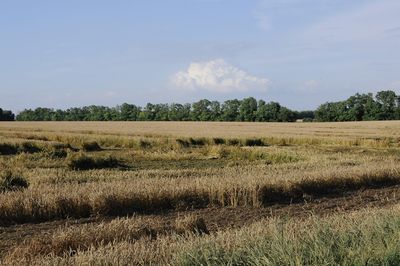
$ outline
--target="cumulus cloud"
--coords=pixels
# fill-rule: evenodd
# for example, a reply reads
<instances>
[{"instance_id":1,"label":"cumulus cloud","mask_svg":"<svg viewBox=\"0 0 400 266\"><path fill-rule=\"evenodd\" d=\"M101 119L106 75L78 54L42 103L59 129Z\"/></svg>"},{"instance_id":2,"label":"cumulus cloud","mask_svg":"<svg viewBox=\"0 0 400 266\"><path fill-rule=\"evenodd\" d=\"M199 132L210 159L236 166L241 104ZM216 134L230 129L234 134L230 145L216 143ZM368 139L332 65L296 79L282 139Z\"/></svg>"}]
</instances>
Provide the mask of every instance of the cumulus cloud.
<instances>
[{"instance_id":1,"label":"cumulus cloud","mask_svg":"<svg viewBox=\"0 0 400 266\"><path fill-rule=\"evenodd\" d=\"M251 90L265 90L269 83L268 79L253 76L238 68L229 64L222 59L218 59L205 62L192 62L186 70L180 71L175 74L171 78L173 84L179 88L191 90L206 90L216 92L243 92Z\"/></svg>"}]
</instances>

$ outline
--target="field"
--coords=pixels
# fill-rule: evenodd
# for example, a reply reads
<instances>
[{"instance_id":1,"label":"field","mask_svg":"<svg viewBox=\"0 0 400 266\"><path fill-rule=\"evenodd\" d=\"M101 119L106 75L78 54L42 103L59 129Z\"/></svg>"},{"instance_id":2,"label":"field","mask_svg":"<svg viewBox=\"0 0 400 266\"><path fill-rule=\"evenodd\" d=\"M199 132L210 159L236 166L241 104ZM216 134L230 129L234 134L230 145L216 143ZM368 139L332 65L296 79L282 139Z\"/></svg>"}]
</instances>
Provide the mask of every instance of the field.
<instances>
[{"instance_id":1,"label":"field","mask_svg":"<svg viewBox=\"0 0 400 266\"><path fill-rule=\"evenodd\" d=\"M400 258L400 121L381 122L305 123L234 123L212 122L0 122L0 265L367 265L399 265Z\"/></svg>"}]
</instances>

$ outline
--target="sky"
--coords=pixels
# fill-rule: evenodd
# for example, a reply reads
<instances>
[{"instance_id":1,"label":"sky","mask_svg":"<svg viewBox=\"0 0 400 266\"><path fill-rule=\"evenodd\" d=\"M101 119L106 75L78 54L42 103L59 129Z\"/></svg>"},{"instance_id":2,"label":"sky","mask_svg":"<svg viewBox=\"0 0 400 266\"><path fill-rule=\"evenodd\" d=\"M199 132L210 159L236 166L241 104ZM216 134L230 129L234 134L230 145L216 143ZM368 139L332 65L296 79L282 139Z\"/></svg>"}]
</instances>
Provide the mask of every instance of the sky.
<instances>
[{"instance_id":1,"label":"sky","mask_svg":"<svg viewBox=\"0 0 400 266\"><path fill-rule=\"evenodd\" d=\"M156 103L193 102L203 98L222 101L229 99L250 97L278 102L293 109L300 110L313 109L323 102L342 100L354 94L390 89L400 92L400 0L138 0L57 0L0 0L0 108L17 111L38 107L65 108L88 105L100 105L113 106L126 102L143 106L148 102Z\"/></svg>"}]
</instances>

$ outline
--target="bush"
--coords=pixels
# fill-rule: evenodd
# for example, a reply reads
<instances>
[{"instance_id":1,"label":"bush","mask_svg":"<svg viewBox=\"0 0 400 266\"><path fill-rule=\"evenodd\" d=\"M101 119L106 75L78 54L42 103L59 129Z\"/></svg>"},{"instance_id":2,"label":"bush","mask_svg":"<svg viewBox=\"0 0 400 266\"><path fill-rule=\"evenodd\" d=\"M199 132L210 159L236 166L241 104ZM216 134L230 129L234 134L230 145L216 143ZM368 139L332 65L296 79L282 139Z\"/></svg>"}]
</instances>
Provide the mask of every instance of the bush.
<instances>
[{"instance_id":1,"label":"bush","mask_svg":"<svg viewBox=\"0 0 400 266\"><path fill-rule=\"evenodd\" d=\"M17 144L5 143L0 144L0 155L12 155L20 153L34 153L41 152L42 148L39 147L35 144L31 142L25 142Z\"/></svg>"},{"instance_id":2,"label":"bush","mask_svg":"<svg viewBox=\"0 0 400 266\"><path fill-rule=\"evenodd\" d=\"M204 146L206 143L205 139L203 138L198 139L190 138L189 141L191 145L196 146Z\"/></svg>"},{"instance_id":3,"label":"bush","mask_svg":"<svg viewBox=\"0 0 400 266\"><path fill-rule=\"evenodd\" d=\"M0 192L13 191L20 190L28 188L29 184L27 180L23 177L19 175L15 175L10 171L6 171L0 174Z\"/></svg>"},{"instance_id":4,"label":"bush","mask_svg":"<svg viewBox=\"0 0 400 266\"><path fill-rule=\"evenodd\" d=\"M82 149L87 152L94 151L98 151L102 150L102 149L98 143L94 141L90 142L84 142L82 145Z\"/></svg>"},{"instance_id":5,"label":"bush","mask_svg":"<svg viewBox=\"0 0 400 266\"><path fill-rule=\"evenodd\" d=\"M228 145L231 146L236 146L240 145L240 141L237 139L229 139L227 142Z\"/></svg>"},{"instance_id":6,"label":"bush","mask_svg":"<svg viewBox=\"0 0 400 266\"><path fill-rule=\"evenodd\" d=\"M18 153L18 149L16 145L12 144L4 143L0 143L0 155L9 155L16 154Z\"/></svg>"},{"instance_id":7,"label":"bush","mask_svg":"<svg viewBox=\"0 0 400 266\"><path fill-rule=\"evenodd\" d=\"M40 152L43 150L35 144L31 142L22 142L18 147L18 152L21 153L35 153Z\"/></svg>"},{"instance_id":8,"label":"bush","mask_svg":"<svg viewBox=\"0 0 400 266\"><path fill-rule=\"evenodd\" d=\"M68 167L73 170L86 170L95 169L114 168L122 166L119 161L115 158L111 156L105 157L97 157L99 158L91 157L87 156L83 154L79 154L77 155L73 155L69 158L68 163Z\"/></svg>"},{"instance_id":9,"label":"bush","mask_svg":"<svg viewBox=\"0 0 400 266\"><path fill-rule=\"evenodd\" d=\"M262 139L245 139L244 144L244 146L265 146L265 144Z\"/></svg>"},{"instance_id":10,"label":"bush","mask_svg":"<svg viewBox=\"0 0 400 266\"><path fill-rule=\"evenodd\" d=\"M150 144L152 143L146 140L142 140L142 138L139 142L139 144L140 148L144 149L151 148L152 145Z\"/></svg>"},{"instance_id":11,"label":"bush","mask_svg":"<svg viewBox=\"0 0 400 266\"><path fill-rule=\"evenodd\" d=\"M213 138L213 143L216 145L221 145L225 144L226 140L225 142L225 139L221 138Z\"/></svg>"},{"instance_id":12,"label":"bush","mask_svg":"<svg viewBox=\"0 0 400 266\"><path fill-rule=\"evenodd\" d=\"M180 139L176 139L176 142L182 147L187 148L191 145L190 144L187 140Z\"/></svg>"},{"instance_id":13,"label":"bush","mask_svg":"<svg viewBox=\"0 0 400 266\"><path fill-rule=\"evenodd\" d=\"M182 147L187 148L193 146L202 146L206 145L207 142L206 141L204 138L194 139L196 138L189 138L188 140L182 139L176 139L177 143Z\"/></svg>"}]
</instances>

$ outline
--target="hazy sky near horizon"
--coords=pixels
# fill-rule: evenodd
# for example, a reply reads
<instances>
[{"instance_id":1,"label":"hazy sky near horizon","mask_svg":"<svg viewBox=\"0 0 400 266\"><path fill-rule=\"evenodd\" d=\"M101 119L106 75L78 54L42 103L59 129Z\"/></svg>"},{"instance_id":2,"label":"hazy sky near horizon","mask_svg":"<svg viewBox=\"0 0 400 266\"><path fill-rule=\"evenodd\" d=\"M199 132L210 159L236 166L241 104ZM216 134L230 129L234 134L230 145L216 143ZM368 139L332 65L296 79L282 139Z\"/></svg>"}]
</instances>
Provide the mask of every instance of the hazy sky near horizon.
<instances>
[{"instance_id":1,"label":"hazy sky near horizon","mask_svg":"<svg viewBox=\"0 0 400 266\"><path fill-rule=\"evenodd\" d=\"M113 106L125 102L144 105L148 102L156 103L191 102L204 98L220 101L251 96L268 101L275 101L294 109L308 109L317 107L320 103L344 99L357 92L373 92L384 89L392 89L400 93L400 0L167 0L116 0L68 0L63 1L41 0L0 0L0 108L20 111L25 108L46 107L63 108L95 104Z\"/></svg>"}]
</instances>

